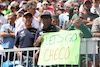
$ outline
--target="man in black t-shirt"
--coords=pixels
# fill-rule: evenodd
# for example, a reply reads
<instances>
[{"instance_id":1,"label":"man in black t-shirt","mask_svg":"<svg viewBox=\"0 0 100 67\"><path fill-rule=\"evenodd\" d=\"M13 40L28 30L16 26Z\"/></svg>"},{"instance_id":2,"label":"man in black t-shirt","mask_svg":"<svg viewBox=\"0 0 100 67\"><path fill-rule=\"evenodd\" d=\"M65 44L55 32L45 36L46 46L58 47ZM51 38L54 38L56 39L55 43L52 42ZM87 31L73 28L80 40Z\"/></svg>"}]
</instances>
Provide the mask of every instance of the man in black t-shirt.
<instances>
[{"instance_id":1,"label":"man in black t-shirt","mask_svg":"<svg viewBox=\"0 0 100 67\"><path fill-rule=\"evenodd\" d=\"M17 49L20 45L20 49L21 48L33 47L33 43L34 43L35 36L37 29L33 28L31 25L33 17L31 13L27 12L25 14L24 12L23 20L25 24L25 25L24 29L18 32L16 36L15 42L14 49ZM29 60L27 62L28 62L28 66L31 67L32 67L33 62L32 64L32 57L33 53L31 50L29 53ZM22 52L23 58L22 56L23 60L22 58L23 63L21 64L25 66L26 64L26 62L25 62L27 57L27 53L26 52ZM21 52L17 52L17 55L20 59Z\"/></svg>"},{"instance_id":2,"label":"man in black t-shirt","mask_svg":"<svg viewBox=\"0 0 100 67\"><path fill-rule=\"evenodd\" d=\"M51 24L52 18L51 20L51 16L49 12L44 12L41 16L42 21L44 25L42 29L39 31L38 31L37 35L37 39L35 43L34 42L34 46L36 46L36 47L41 45L39 44L41 41L41 39L43 39L42 35L41 37L42 33L54 32L58 32L62 29L58 26L54 25Z\"/></svg>"},{"instance_id":3,"label":"man in black t-shirt","mask_svg":"<svg viewBox=\"0 0 100 67\"><path fill-rule=\"evenodd\" d=\"M91 13L90 10L90 9L92 5L91 1L85 1L83 4L84 14L82 14L83 19L84 17L85 22L84 22L87 26L88 27L91 29L93 22L94 19L98 17L99 17L99 15Z\"/></svg>"},{"instance_id":4,"label":"man in black t-shirt","mask_svg":"<svg viewBox=\"0 0 100 67\"><path fill-rule=\"evenodd\" d=\"M35 47L39 47L42 39L44 38L41 36L43 33L54 32L58 32L62 29L58 26L54 25L51 24L52 18L51 20L51 16L49 12L44 12L41 16L42 21L44 25L42 29L41 30L37 32L37 34L36 38L37 38L34 44ZM40 50L38 50L35 55L37 55L38 57L39 51ZM54 65L54 67L55 67L55 66Z\"/></svg>"}]
</instances>

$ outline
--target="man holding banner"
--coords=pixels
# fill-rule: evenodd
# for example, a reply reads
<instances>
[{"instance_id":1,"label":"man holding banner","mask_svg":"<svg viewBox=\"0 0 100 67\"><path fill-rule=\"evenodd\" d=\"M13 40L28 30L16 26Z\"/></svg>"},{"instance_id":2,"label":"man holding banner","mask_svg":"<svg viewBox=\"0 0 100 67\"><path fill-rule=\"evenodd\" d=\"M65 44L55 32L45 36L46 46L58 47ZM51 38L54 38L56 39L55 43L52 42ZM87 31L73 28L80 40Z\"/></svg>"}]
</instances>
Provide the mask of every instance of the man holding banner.
<instances>
[{"instance_id":1,"label":"man holding banner","mask_svg":"<svg viewBox=\"0 0 100 67\"><path fill-rule=\"evenodd\" d=\"M43 39L42 35L43 33L54 32L59 32L61 30L59 26L56 26L51 24L52 20L51 17L52 17L50 13L48 12L44 12L41 16L42 21L44 25L44 27L39 31L38 32L36 38L37 36L37 39L35 43L34 44L35 47L39 47L40 45L41 40ZM39 49L36 53L37 57L39 53ZM35 57L36 57L36 56L35 55Z\"/></svg>"},{"instance_id":2,"label":"man holding banner","mask_svg":"<svg viewBox=\"0 0 100 67\"><path fill-rule=\"evenodd\" d=\"M38 38L37 38L36 42L34 43L34 46L36 46L36 47L39 46L39 43L40 43L41 39L44 39L41 36L43 33L47 33L47 32L59 32L61 30L59 26L56 26L51 24L51 21L52 21L51 16L49 12L45 12L41 15L41 18L44 25L45 26L37 33L37 36ZM39 36L39 37L38 36Z\"/></svg>"},{"instance_id":3,"label":"man holding banner","mask_svg":"<svg viewBox=\"0 0 100 67\"><path fill-rule=\"evenodd\" d=\"M34 43L34 46L35 46L37 47L40 46L40 43L44 36L41 36L43 33L47 33L47 35L49 34L48 32L55 32L55 33L57 32L57 33L62 33L57 31L61 31L60 28L58 26L51 25L51 15L49 13L45 12L43 15L41 15L42 21L44 25L43 29L38 32L38 37L35 43ZM75 34L75 36L77 36L78 35L79 38L81 37L79 35L80 32L78 31L78 33L77 34ZM61 42L59 41L60 39L58 38L56 40L58 40L59 42ZM36 53L38 55L39 54L39 51ZM67 34L67 32L64 32L64 34ZM50 42L46 41L47 43L48 44ZM55 44L56 46L55 47L57 47L58 45L56 45L56 43ZM78 54L75 57L78 57ZM71 67L68 64L67 66ZM70 36L74 36L74 34ZM65 42L63 42L63 45L64 43L66 44ZM64 47L60 44L60 46ZM47 45L45 46L45 48L48 48L46 47ZM61 50L65 48L61 48ZM74 33L74 31L71 32ZM58 35L58 37L61 35ZM63 38L64 36L60 38ZM80 23L79 25L81 25ZM53 39L52 41L54 41ZM56 48L54 48L55 50ZM60 66L62 66L62 64ZM54 35L57 36L57 35ZM78 42L80 44L79 42L81 41ZM65 46L67 47L66 45ZM45 51L45 50L42 50ZM64 55L64 54L61 54ZM75 20L75 21L77 21ZM42 44L41 45L42 46ZM40 56L42 56L40 55ZM74 59L75 60L75 58ZM78 60L78 59L76 61ZM69 33L70 33L70 32ZM47 36L48 37L48 36ZM75 37L76 38L76 37ZM62 40L62 39L61 39ZM68 48L69 49L69 48ZM63 51L64 52L64 51ZM41 53L41 52L40 52ZM69 55L69 54L68 54ZM66 57L65 57L66 58ZM42 59L42 58L41 58ZM52 61L51 61L52 62ZM73 61L72 61L73 62ZM56 64L56 63L55 63ZM52 65L52 64L51 64Z\"/></svg>"}]
</instances>

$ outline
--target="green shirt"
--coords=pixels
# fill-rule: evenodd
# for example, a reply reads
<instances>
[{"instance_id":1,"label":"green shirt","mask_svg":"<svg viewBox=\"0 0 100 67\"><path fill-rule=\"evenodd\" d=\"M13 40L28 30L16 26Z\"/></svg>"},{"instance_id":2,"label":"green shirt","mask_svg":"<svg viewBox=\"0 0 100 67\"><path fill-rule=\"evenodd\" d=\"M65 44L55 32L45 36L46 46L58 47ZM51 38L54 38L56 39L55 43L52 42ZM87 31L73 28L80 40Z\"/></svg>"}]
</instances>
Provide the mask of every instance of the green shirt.
<instances>
[{"instance_id":1,"label":"green shirt","mask_svg":"<svg viewBox=\"0 0 100 67\"><path fill-rule=\"evenodd\" d=\"M80 31L81 29L82 34L82 38L91 38L92 37L91 30L87 28L87 27L83 22L79 28ZM67 30L75 30L75 27L71 25Z\"/></svg>"}]
</instances>

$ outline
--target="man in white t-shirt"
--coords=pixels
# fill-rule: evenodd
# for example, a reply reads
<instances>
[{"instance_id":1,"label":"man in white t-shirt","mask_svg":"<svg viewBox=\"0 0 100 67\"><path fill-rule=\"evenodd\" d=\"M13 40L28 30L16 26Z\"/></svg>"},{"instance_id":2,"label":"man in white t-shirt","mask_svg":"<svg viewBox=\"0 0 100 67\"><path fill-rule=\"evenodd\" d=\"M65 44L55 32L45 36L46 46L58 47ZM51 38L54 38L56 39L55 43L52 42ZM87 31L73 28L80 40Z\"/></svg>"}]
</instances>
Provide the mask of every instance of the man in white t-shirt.
<instances>
[{"instance_id":1,"label":"man in white t-shirt","mask_svg":"<svg viewBox=\"0 0 100 67\"><path fill-rule=\"evenodd\" d=\"M35 27L33 28L39 29L39 22L37 18L38 17L40 13L36 11L36 5L33 3L28 3L25 8L27 11L28 12L32 14L33 16L33 20L31 25L33 26L31 27ZM17 30L18 31L24 28L24 26L25 26L23 21L23 17L19 18L15 23L15 34L17 34Z\"/></svg>"},{"instance_id":2,"label":"man in white t-shirt","mask_svg":"<svg viewBox=\"0 0 100 67\"><path fill-rule=\"evenodd\" d=\"M91 8L91 13L97 14L100 15L100 8L99 3L100 5L100 0L92 0L93 4Z\"/></svg>"}]
</instances>

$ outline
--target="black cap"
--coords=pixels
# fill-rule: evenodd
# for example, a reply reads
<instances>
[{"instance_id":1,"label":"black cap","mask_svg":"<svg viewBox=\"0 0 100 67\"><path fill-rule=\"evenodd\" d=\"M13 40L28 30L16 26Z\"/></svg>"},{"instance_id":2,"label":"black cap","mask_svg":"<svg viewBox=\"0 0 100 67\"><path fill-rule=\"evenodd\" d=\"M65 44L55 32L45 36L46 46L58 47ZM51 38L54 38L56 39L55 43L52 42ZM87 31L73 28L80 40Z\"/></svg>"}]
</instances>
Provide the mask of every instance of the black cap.
<instances>
[{"instance_id":1,"label":"black cap","mask_svg":"<svg viewBox=\"0 0 100 67\"><path fill-rule=\"evenodd\" d=\"M56 11L60 10L63 11L65 10L58 7L56 7L54 11L56 14Z\"/></svg>"},{"instance_id":2,"label":"black cap","mask_svg":"<svg viewBox=\"0 0 100 67\"><path fill-rule=\"evenodd\" d=\"M28 15L29 16L33 17L31 13L27 12L25 12L23 16L24 17Z\"/></svg>"},{"instance_id":3,"label":"black cap","mask_svg":"<svg viewBox=\"0 0 100 67\"><path fill-rule=\"evenodd\" d=\"M41 18L45 18L43 17L47 16L51 18L51 16L50 12L46 11L42 13L44 14L41 15Z\"/></svg>"}]
</instances>

